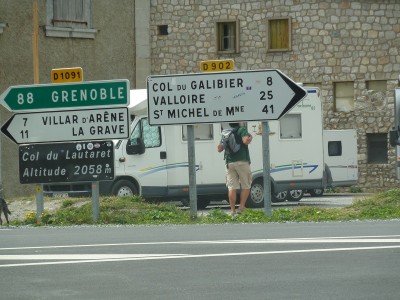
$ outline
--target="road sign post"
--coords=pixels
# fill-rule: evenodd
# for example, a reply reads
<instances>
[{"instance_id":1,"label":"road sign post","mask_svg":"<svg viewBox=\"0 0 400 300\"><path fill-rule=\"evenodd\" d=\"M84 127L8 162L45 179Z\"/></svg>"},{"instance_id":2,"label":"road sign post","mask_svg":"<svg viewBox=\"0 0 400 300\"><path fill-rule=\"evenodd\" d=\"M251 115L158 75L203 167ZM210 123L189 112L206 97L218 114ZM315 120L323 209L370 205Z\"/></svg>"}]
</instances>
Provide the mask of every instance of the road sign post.
<instances>
[{"instance_id":1,"label":"road sign post","mask_svg":"<svg viewBox=\"0 0 400 300\"><path fill-rule=\"evenodd\" d=\"M262 140L263 162L263 180L264 192L263 196L264 200L264 213L269 216L272 215L271 198L271 189L270 172L271 174L270 157L269 137L270 131L268 121L264 121L262 124Z\"/></svg>"},{"instance_id":2,"label":"road sign post","mask_svg":"<svg viewBox=\"0 0 400 300\"><path fill-rule=\"evenodd\" d=\"M80 108L94 108L116 106L129 106L129 80L107 80L105 81L98 81L75 83L30 85L20 86L10 86L4 93L0 95L0 103L9 110L15 112L23 112L42 111L58 109L68 110Z\"/></svg>"},{"instance_id":3,"label":"road sign post","mask_svg":"<svg viewBox=\"0 0 400 300\"><path fill-rule=\"evenodd\" d=\"M150 76L147 80L149 120L150 125L186 124L244 121L265 120L277 120L304 98L307 92L288 77L278 70L258 70L254 71L244 71L209 73L201 73L184 75L164 76Z\"/></svg>"}]
</instances>

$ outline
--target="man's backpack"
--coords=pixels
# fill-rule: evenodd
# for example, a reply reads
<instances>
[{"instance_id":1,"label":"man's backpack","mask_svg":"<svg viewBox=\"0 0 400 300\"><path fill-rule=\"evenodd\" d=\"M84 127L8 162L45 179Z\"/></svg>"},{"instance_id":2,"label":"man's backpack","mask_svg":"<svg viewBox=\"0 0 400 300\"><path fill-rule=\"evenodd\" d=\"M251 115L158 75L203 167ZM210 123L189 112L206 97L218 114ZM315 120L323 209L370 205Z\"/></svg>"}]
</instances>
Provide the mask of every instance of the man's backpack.
<instances>
[{"instance_id":1,"label":"man's backpack","mask_svg":"<svg viewBox=\"0 0 400 300\"><path fill-rule=\"evenodd\" d=\"M237 134L236 134L239 128L231 128L227 129L222 130L222 144L226 154L232 154L238 152L241 147L241 143L239 142L238 141Z\"/></svg>"}]
</instances>

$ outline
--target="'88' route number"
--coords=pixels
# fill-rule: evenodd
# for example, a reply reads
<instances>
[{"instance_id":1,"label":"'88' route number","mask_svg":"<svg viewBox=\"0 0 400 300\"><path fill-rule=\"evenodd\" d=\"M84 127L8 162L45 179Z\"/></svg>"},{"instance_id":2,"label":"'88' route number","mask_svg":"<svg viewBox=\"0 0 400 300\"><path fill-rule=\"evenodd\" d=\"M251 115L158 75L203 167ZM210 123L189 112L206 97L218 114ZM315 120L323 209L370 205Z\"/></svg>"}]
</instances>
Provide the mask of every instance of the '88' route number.
<instances>
[{"instance_id":1,"label":"'88' route number","mask_svg":"<svg viewBox=\"0 0 400 300\"><path fill-rule=\"evenodd\" d=\"M32 104L34 101L33 97L33 93L29 92L26 95L22 93L19 93L17 96L17 102L19 105L23 105L25 103Z\"/></svg>"}]
</instances>

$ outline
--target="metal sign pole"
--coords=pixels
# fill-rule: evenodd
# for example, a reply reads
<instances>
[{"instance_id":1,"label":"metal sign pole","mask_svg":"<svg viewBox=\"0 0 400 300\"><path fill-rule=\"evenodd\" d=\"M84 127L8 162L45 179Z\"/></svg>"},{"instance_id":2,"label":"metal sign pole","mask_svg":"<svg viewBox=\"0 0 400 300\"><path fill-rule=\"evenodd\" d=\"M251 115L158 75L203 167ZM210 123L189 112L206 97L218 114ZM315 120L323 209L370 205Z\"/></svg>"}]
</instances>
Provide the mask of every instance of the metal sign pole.
<instances>
[{"instance_id":1,"label":"metal sign pole","mask_svg":"<svg viewBox=\"0 0 400 300\"><path fill-rule=\"evenodd\" d=\"M41 221L41 217L44 211L44 205L43 188L43 184L37 184L35 188L36 207L36 219L39 224Z\"/></svg>"},{"instance_id":2,"label":"metal sign pole","mask_svg":"<svg viewBox=\"0 0 400 300\"><path fill-rule=\"evenodd\" d=\"M190 208L190 213L191 219L197 218L197 198L196 177L196 173L195 150L194 129L193 125L187 125L188 154L189 170L189 186Z\"/></svg>"},{"instance_id":3,"label":"metal sign pole","mask_svg":"<svg viewBox=\"0 0 400 300\"><path fill-rule=\"evenodd\" d=\"M395 91L395 101L394 105L395 109L395 126L394 130L400 131L400 89L396 88ZM396 154L396 174L398 181L400 178L400 146L398 145L395 146Z\"/></svg>"},{"instance_id":4,"label":"metal sign pole","mask_svg":"<svg viewBox=\"0 0 400 300\"><path fill-rule=\"evenodd\" d=\"M38 38L38 5L37 0L34 0L32 9L33 17L33 29L32 40L33 60L34 84L39 84L39 51L38 47L39 43ZM43 188L43 184L37 184L35 188L36 208L36 220L38 223L41 222L41 216L44 210L44 201Z\"/></svg>"},{"instance_id":5,"label":"metal sign pole","mask_svg":"<svg viewBox=\"0 0 400 300\"><path fill-rule=\"evenodd\" d=\"M93 221L95 224L98 220L100 214L99 195L99 182L92 182L92 211Z\"/></svg>"},{"instance_id":6,"label":"metal sign pole","mask_svg":"<svg viewBox=\"0 0 400 300\"><path fill-rule=\"evenodd\" d=\"M262 141L263 163L263 175L264 197L264 211L266 215L272 215L271 200L271 193L270 170L270 157L269 136L270 130L269 125L267 120L266 122L262 122Z\"/></svg>"}]
</instances>

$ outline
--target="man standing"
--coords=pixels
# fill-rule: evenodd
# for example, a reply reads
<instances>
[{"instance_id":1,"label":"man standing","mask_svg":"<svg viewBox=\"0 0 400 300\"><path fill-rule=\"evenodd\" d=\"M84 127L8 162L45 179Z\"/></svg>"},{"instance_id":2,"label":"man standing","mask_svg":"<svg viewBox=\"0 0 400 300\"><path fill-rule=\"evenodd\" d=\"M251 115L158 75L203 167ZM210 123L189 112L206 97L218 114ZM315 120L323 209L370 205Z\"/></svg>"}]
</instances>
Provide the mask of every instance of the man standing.
<instances>
[{"instance_id":1,"label":"man standing","mask_svg":"<svg viewBox=\"0 0 400 300\"><path fill-rule=\"evenodd\" d=\"M247 129L237 123L229 123L235 137L240 145L240 149L235 152L226 150L222 141L217 147L218 152L225 150L224 157L226 164L226 183L228 190L228 197L232 215L236 215L236 204L237 190L241 188L240 196L239 213L244 211L246 202L250 192L252 178L250 164L251 163L248 146L252 140L252 135L248 133Z\"/></svg>"}]
</instances>

